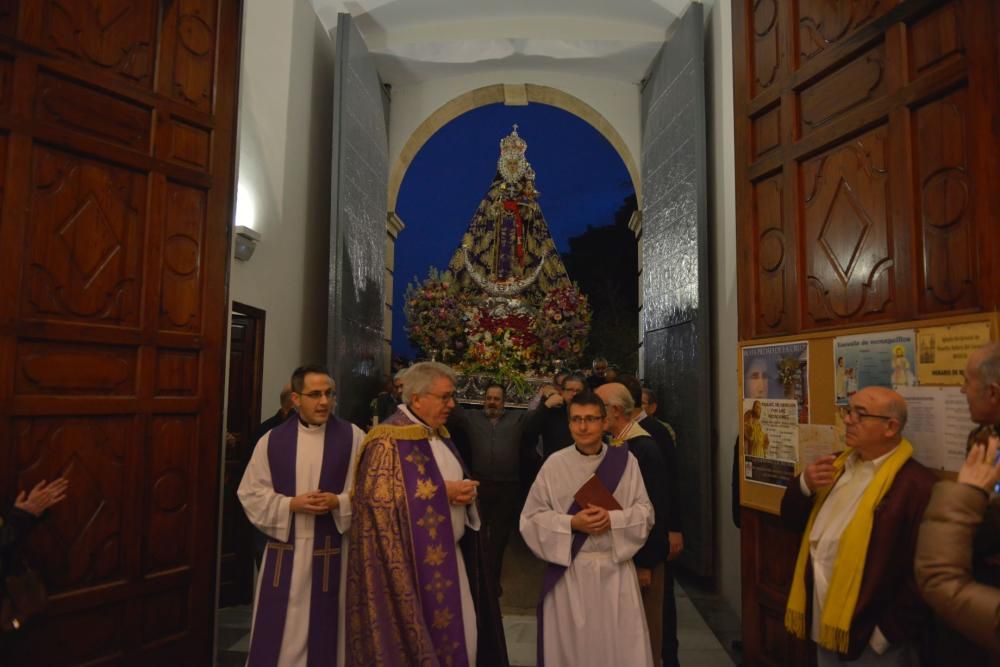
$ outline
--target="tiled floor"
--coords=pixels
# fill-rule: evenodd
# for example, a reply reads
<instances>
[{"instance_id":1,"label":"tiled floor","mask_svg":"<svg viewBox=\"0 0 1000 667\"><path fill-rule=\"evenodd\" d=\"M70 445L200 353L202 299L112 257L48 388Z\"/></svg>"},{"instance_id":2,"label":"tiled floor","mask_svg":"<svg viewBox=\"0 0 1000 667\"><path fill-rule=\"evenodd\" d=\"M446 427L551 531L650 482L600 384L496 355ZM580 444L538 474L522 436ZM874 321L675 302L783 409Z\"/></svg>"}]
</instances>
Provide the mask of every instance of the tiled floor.
<instances>
[{"instance_id":1,"label":"tiled floor","mask_svg":"<svg viewBox=\"0 0 1000 667\"><path fill-rule=\"evenodd\" d=\"M508 549L504 565L502 610L511 666L527 667L536 665L536 630L535 607L540 586L543 566L525 547L519 536L515 534ZM723 667L735 664L682 586L678 584L676 588L678 616L679 660L683 667ZM238 667L245 663L248 648L251 611L249 607L231 607L218 611L219 652L216 663L217 667ZM695 598L710 618L718 620L728 615L712 606L712 596L697 591ZM719 633L725 641L730 640L727 632ZM722 623L731 627L731 619Z\"/></svg>"}]
</instances>

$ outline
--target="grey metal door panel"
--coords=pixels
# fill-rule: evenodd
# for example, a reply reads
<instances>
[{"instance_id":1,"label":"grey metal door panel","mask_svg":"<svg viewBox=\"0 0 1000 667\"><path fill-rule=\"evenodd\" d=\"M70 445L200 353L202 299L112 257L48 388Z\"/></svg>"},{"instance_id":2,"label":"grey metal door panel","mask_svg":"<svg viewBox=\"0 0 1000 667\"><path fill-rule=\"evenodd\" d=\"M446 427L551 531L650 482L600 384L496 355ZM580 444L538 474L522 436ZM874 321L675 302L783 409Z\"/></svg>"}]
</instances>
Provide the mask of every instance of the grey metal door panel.
<instances>
[{"instance_id":1,"label":"grey metal door panel","mask_svg":"<svg viewBox=\"0 0 1000 667\"><path fill-rule=\"evenodd\" d=\"M327 340L327 362L333 372L338 388L338 414L359 424L367 423L368 402L376 392L378 376L382 368L387 199L387 112L377 71L360 33L348 14L339 14L337 30L334 91L328 317Z\"/></svg>"},{"instance_id":2,"label":"grey metal door panel","mask_svg":"<svg viewBox=\"0 0 1000 667\"><path fill-rule=\"evenodd\" d=\"M642 167L644 201L642 218L644 370L645 381L660 394L660 417L671 423L678 435L679 489L686 545L682 561L687 568L703 576L713 576L714 564L712 505L713 492L712 381L709 289L706 130L706 109L704 87L703 8L693 3L655 61L642 93L643 126Z\"/></svg>"}]
</instances>

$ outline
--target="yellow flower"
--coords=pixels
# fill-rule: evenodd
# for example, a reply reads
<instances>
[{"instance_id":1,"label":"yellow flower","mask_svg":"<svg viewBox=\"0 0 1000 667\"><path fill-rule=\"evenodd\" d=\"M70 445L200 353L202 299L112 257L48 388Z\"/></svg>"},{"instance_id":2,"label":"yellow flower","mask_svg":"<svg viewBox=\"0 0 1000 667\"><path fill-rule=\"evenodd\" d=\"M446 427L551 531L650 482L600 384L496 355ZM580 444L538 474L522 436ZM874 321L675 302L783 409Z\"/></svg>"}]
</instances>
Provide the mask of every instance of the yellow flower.
<instances>
[{"instance_id":1,"label":"yellow flower","mask_svg":"<svg viewBox=\"0 0 1000 667\"><path fill-rule=\"evenodd\" d=\"M442 545L438 544L436 545L432 545L428 547L425 555L424 562L429 565L434 567L442 565L446 557L445 551Z\"/></svg>"}]
</instances>

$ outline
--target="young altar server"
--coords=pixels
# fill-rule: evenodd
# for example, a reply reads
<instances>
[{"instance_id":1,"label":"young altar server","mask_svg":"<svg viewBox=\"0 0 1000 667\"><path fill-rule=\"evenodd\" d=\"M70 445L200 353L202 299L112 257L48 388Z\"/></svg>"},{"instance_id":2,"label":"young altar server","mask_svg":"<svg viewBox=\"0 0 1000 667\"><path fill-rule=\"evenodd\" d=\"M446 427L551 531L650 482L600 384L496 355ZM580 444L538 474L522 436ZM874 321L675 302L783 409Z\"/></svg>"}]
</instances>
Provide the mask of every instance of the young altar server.
<instances>
[{"instance_id":1,"label":"young altar server","mask_svg":"<svg viewBox=\"0 0 1000 667\"><path fill-rule=\"evenodd\" d=\"M358 427L333 415L336 402L335 385L326 368L312 365L297 368L291 377L292 399L299 414L261 436L237 492L249 520L269 538L257 586L248 667L300 667L345 664L345 587L343 583L346 570L351 513L350 496L356 457L364 434Z\"/></svg>"},{"instance_id":2,"label":"young altar server","mask_svg":"<svg viewBox=\"0 0 1000 667\"><path fill-rule=\"evenodd\" d=\"M635 458L624 445L610 446L602 443L606 414L605 405L595 394L577 394L569 403L568 415L574 446L557 451L546 460L531 488L520 518L520 530L527 545L538 557L548 562L538 611L538 667L627 665L638 667L652 667L653 661L637 576L632 559L645 542L653 523L653 511Z\"/></svg>"}]
</instances>

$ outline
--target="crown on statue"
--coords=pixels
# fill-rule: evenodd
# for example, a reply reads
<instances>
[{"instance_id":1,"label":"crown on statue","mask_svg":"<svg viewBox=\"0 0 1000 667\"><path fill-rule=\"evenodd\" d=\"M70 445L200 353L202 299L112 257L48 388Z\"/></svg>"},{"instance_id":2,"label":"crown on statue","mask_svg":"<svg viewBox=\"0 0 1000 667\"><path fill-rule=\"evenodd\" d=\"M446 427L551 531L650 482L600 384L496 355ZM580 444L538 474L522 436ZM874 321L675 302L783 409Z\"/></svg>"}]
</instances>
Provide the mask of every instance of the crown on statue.
<instances>
[{"instance_id":1,"label":"crown on statue","mask_svg":"<svg viewBox=\"0 0 1000 667\"><path fill-rule=\"evenodd\" d=\"M498 171L507 183L513 184L520 180L529 171L533 172L525 157L527 144L518 134L517 130L518 126L514 124L512 133L500 141L500 155L497 165Z\"/></svg>"}]
</instances>

